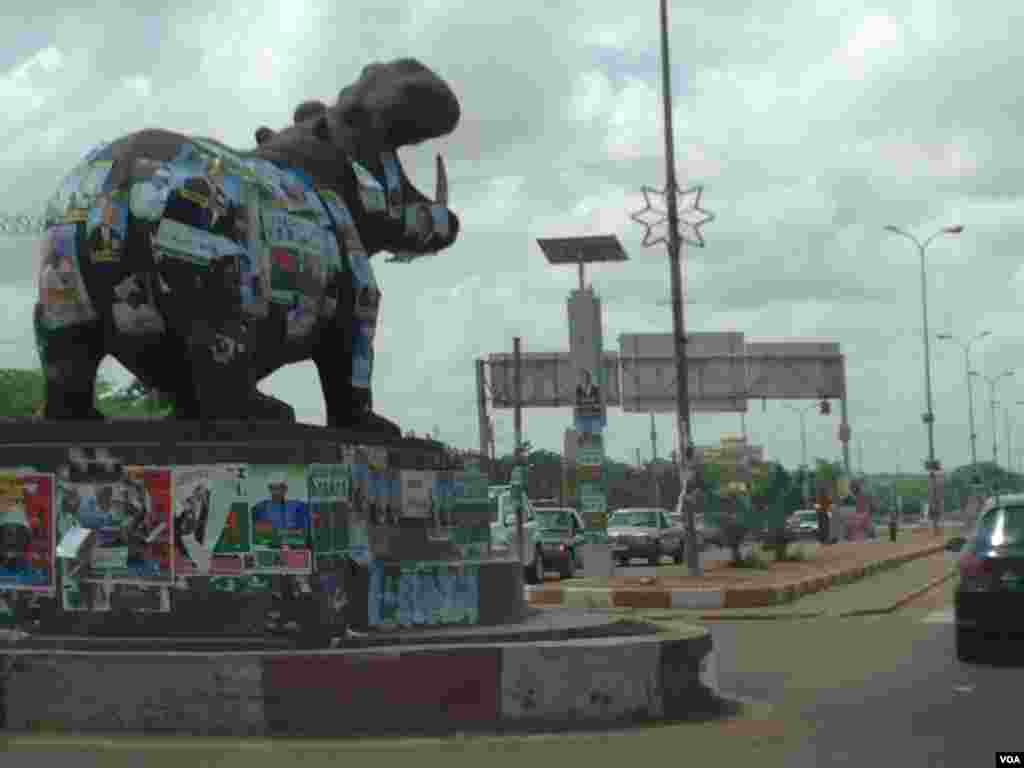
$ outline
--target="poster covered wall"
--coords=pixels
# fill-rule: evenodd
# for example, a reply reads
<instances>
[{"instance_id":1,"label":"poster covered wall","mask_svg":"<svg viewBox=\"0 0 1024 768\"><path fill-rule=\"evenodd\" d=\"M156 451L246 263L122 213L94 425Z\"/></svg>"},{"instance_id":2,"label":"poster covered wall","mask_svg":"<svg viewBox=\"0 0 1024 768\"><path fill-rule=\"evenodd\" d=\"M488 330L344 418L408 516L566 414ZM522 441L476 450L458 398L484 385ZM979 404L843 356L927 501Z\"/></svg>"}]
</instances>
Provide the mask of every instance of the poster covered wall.
<instances>
[{"instance_id":1,"label":"poster covered wall","mask_svg":"<svg viewBox=\"0 0 1024 768\"><path fill-rule=\"evenodd\" d=\"M170 583L172 579L171 544L172 540L171 473L167 468L129 467L114 462L106 467L90 465L73 470L58 482L58 535L62 536L76 527L93 531L94 543L90 561L74 574L65 573L83 580L98 580L139 584Z\"/></svg>"},{"instance_id":2,"label":"poster covered wall","mask_svg":"<svg viewBox=\"0 0 1024 768\"><path fill-rule=\"evenodd\" d=\"M0 590L20 590L51 594L55 588L54 554L56 530L53 517L53 501L54 479L52 475L8 473L0 473Z\"/></svg>"},{"instance_id":3,"label":"poster covered wall","mask_svg":"<svg viewBox=\"0 0 1024 768\"><path fill-rule=\"evenodd\" d=\"M371 566L370 576L369 613L368 617L370 626L383 627L453 624L479 624L479 565L451 565L439 563L418 563L400 566L383 564L376 560Z\"/></svg>"},{"instance_id":4,"label":"poster covered wall","mask_svg":"<svg viewBox=\"0 0 1024 768\"><path fill-rule=\"evenodd\" d=\"M174 568L176 576L188 576L200 574L237 573L242 570L241 555L251 550L250 519L246 502L246 465L177 466L173 471L174 533Z\"/></svg>"}]
</instances>

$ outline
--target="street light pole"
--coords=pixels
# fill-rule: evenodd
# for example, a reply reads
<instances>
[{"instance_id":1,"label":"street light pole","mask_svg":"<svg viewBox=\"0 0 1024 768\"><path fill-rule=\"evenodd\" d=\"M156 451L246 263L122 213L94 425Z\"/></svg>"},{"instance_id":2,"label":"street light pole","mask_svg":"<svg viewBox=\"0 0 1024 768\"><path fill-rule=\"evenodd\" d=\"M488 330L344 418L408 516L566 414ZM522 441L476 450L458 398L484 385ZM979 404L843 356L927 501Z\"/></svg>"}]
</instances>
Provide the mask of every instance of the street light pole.
<instances>
[{"instance_id":1,"label":"street light pole","mask_svg":"<svg viewBox=\"0 0 1024 768\"><path fill-rule=\"evenodd\" d=\"M965 342L948 333L938 334L939 339L953 341L962 347L964 352L966 381L967 385L969 412L969 443L972 466L972 472L976 472L977 462L977 452L976 448L977 438L973 406L973 392L970 359L970 350L973 343L991 335L991 331L983 331Z\"/></svg>"},{"instance_id":2,"label":"street light pole","mask_svg":"<svg viewBox=\"0 0 1024 768\"><path fill-rule=\"evenodd\" d=\"M660 21L666 172L666 196L668 220L668 244L671 285L676 380L677 424L680 446L680 462L681 488L685 492L689 476L692 451L685 328L682 302L681 245L674 152L668 31L667 0L660 0ZM687 556L688 570L691 575L700 575L701 570L696 542L693 505L687 505Z\"/></svg>"},{"instance_id":3,"label":"street light pole","mask_svg":"<svg viewBox=\"0 0 1024 768\"><path fill-rule=\"evenodd\" d=\"M1014 375L1014 370L1007 370L994 377L982 376L989 383L990 405L990 414L992 430L992 440L993 462L996 471L999 467L998 460L998 453L997 436L998 426L996 418L996 406L995 393L997 383L1002 379ZM976 376L981 376L977 371L971 371L969 375ZM996 498L998 502L998 480L996 480Z\"/></svg>"},{"instance_id":4,"label":"street light pole","mask_svg":"<svg viewBox=\"0 0 1024 768\"><path fill-rule=\"evenodd\" d=\"M925 466L929 474L929 503L934 506L937 502L937 488L936 473L940 467L935 457L934 444L934 416L931 384L930 355L927 303L927 287L925 263L925 253L928 246L934 239L942 235L958 235L965 229L960 225L943 227L926 239L923 243L911 234L893 225L887 225L885 231L903 236L911 240L919 251L923 325L926 403L926 413L922 416L927 428L928 446L928 458ZM938 519L933 517L936 532L938 532ZM931 507L930 511L937 510L937 507Z\"/></svg>"}]
</instances>

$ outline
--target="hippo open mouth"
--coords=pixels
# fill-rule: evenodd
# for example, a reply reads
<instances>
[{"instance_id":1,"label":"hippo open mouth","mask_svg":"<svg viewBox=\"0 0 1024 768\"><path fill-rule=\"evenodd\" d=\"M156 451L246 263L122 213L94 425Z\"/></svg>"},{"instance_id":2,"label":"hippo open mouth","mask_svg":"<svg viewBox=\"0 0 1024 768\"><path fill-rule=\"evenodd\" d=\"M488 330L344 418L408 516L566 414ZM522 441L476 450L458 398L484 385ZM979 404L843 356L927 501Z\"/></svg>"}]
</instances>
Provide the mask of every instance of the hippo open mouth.
<instances>
[{"instance_id":1,"label":"hippo open mouth","mask_svg":"<svg viewBox=\"0 0 1024 768\"><path fill-rule=\"evenodd\" d=\"M444 160L437 155L435 194L432 200L409 180L396 150L452 133L460 118L460 106L451 88L439 76L414 59L402 59L387 63L376 63L365 67L358 81L342 90L335 105L329 107L320 101L306 101L297 107L293 116L294 125L279 134L263 126L255 134L260 147L272 151L276 144L294 142L294 131L311 135L320 144L348 156L354 174L345 185L351 202L357 202L364 215L357 216L364 245L370 254L385 250L392 254L390 261L407 262L449 247L459 235L459 219L448 207L448 183Z\"/></svg>"}]
</instances>

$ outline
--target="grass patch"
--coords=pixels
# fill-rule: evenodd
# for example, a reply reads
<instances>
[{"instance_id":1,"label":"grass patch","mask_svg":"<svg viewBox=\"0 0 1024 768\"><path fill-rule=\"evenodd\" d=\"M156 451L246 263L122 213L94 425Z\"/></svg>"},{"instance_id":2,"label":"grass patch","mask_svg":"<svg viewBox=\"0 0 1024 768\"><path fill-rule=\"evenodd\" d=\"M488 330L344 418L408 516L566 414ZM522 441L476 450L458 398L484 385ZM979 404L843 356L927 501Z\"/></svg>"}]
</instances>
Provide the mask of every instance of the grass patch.
<instances>
[{"instance_id":1,"label":"grass patch","mask_svg":"<svg viewBox=\"0 0 1024 768\"><path fill-rule=\"evenodd\" d=\"M780 562L803 562L809 560L809 555L803 547L797 546L788 546L783 557L775 559Z\"/></svg>"}]
</instances>

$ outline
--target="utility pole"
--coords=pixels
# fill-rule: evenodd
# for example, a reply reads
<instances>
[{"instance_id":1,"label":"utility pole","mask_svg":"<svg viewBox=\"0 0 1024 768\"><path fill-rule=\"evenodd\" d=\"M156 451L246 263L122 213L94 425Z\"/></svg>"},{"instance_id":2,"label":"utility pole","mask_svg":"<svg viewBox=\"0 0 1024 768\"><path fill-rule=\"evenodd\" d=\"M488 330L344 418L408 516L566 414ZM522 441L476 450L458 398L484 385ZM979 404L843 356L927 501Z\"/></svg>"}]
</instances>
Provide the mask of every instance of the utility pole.
<instances>
[{"instance_id":1,"label":"utility pole","mask_svg":"<svg viewBox=\"0 0 1024 768\"><path fill-rule=\"evenodd\" d=\"M514 384L515 392L514 415L514 438L515 442L514 459L515 468L519 470L522 476L522 468L525 463L523 454L522 431L522 376L521 337L514 337ZM522 497L526 494L527 490L524 486L521 490L522 494L516 505L516 529L518 544L518 552L521 563L525 566L528 561L526 550L524 523L524 505Z\"/></svg>"},{"instance_id":2,"label":"utility pole","mask_svg":"<svg viewBox=\"0 0 1024 768\"><path fill-rule=\"evenodd\" d=\"M686 355L686 341L683 307L680 256L681 246L674 150L674 138L672 117L668 28L667 0L660 0L661 52L666 166L667 179L666 192L668 220L668 243L671 283L676 376L677 422L680 452L679 459L681 495L685 496L689 479L692 472L691 463L692 456L688 370ZM696 541L696 524L693 505L684 504L686 512L687 538L687 562L690 575L701 575L701 569Z\"/></svg>"},{"instance_id":3,"label":"utility pole","mask_svg":"<svg viewBox=\"0 0 1024 768\"><path fill-rule=\"evenodd\" d=\"M653 411L650 416L652 456L651 465L651 480L653 488L654 507L661 507L661 501L660 484L655 465L657 460L657 436Z\"/></svg>"}]
</instances>

